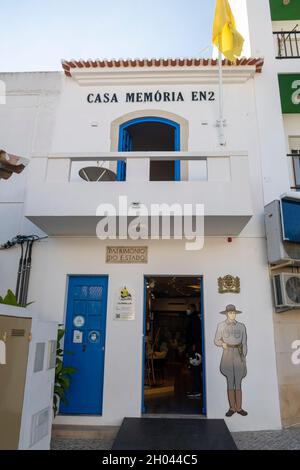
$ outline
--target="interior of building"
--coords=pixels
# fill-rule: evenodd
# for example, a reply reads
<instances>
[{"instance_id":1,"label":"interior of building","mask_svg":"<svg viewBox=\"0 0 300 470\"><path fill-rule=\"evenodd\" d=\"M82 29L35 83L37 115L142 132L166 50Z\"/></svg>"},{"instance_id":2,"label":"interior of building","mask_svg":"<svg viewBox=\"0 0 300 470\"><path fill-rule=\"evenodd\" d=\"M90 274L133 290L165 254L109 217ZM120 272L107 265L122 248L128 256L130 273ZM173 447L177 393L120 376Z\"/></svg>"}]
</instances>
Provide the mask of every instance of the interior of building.
<instances>
[{"instance_id":1,"label":"interior of building","mask_svg":"<svg viewBox=\"0 0 300 470\"><path fill-rule=\"evenodd\" d=\"M148 414L200 414L204 412L205 402L203 382L203 347L202 343L203 313L201 309L201 277L159 276L146 277L146 301L144 387L144 412Z\"/></svg>"}]
</instances>

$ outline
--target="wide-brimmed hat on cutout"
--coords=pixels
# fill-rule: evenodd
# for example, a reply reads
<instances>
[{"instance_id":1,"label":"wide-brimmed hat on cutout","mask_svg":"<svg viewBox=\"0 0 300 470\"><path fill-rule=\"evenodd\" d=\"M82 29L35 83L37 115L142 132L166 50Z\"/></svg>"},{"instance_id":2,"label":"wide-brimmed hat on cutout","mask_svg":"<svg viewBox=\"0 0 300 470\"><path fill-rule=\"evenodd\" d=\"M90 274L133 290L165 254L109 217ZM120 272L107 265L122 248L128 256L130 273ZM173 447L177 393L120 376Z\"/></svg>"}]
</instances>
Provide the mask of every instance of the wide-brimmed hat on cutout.
<instances>
[{"instance_id":1,"label":"wide-brimmed hat on cutout","mask_svg":"<svg viewBox=\"0 0 300 470\"><path fill-rule=\"evenodd\" d=\"M225 310L220 312L222 314L226 314L230 312L233 312L237 314L241 314L243 312L238 310L237 310L235 306L236 305L230 304L226 306Z\"/></svg>"}]
</instances>

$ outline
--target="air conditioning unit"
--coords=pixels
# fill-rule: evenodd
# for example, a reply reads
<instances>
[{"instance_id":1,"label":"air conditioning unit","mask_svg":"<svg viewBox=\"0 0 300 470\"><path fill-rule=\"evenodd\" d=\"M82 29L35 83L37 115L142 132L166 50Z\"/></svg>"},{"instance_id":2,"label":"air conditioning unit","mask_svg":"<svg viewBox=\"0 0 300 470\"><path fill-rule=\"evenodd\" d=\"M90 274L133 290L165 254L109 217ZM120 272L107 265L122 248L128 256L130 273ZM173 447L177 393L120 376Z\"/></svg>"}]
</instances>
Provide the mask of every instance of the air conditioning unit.
<instances>
[{"instance_id":1,"label":"air conditioning unit","mask_svg":"<svg viewBox=\"0 0 300 470\"><path fill-rule=\"evenodd\" d=\"M274 295L275 299L275 304L276 308L282 309L287 308L289 309L294 308L300 308L300 274L286 273L281 273L273 276Z\"/></svg>"},{"instance_id":2,"label":"air conditioning unit","mask_svg":"<svg viewBox=\"0 0 300 470\"><path fill-rule=\"evenodd\" d=\"M265 222L267 242L267 251L269 263L275 265L285 263L289 263L295 266L300 266L300 194L293 193L282 196L279 200L275 200L265 207Z\"/></svg>"}]
</instances>

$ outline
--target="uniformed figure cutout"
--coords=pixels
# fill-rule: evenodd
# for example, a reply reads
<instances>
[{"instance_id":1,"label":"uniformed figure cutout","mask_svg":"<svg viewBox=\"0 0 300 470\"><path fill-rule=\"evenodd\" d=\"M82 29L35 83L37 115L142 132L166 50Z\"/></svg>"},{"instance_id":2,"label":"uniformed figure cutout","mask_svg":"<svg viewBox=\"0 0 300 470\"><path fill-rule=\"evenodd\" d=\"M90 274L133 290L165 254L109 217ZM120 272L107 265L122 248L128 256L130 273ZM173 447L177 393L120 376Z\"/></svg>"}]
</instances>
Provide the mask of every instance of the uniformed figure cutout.
<instances>
[{"instance_id":1,"label":"uniformed figure cutout","mask_svg":"<svg viewBox=\"0 0 300 470\"><path fill-rule=\"evenodd\" d=\"M235 305L227 305L225 311L219 312L227 316L226 320L218 324L214 342L216 346L223 348L223 352L220 366L220 370L227 380L227 389L229 405L229 409L225 415L230 418L233 414L237 413L245 417L248 413L242 407L242 380L247 374L246 360L247 350L247 334L245 324L236 321L236 316L243 312L236 310Z\"/></svg>"}]
</instances>

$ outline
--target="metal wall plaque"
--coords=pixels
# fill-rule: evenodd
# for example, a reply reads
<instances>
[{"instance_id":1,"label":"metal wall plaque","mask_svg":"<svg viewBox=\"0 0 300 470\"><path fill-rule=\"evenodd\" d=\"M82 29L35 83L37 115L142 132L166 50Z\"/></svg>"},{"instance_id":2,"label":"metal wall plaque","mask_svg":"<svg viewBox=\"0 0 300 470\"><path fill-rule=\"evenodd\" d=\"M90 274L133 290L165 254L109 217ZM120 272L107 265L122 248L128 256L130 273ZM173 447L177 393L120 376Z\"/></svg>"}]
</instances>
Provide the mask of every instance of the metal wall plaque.
<instances>
[{"instance_id":1,"label":"metal wall plaque","mask_svg":"<svg viewBox=\"0 0 300 470\"><path fill-rule=\"evenodd\" d=\"M113 264L144 264L148 263L148 247L144 246L135 246L131 247L125 246L107 246L106 249L106 263Z\"/></svg>"},{"instance_id":2,"label":"metal wall plaque","mask_svg":"<svg viewBox=\"0 0 300 470\"><path fill-rule=\"evenodd\" d=\"M240 278L228 274L227 276L221 277L218 278L218 283L219 293L223 294L224 293L240 293Z\"/></svg>"}]
</instances>

